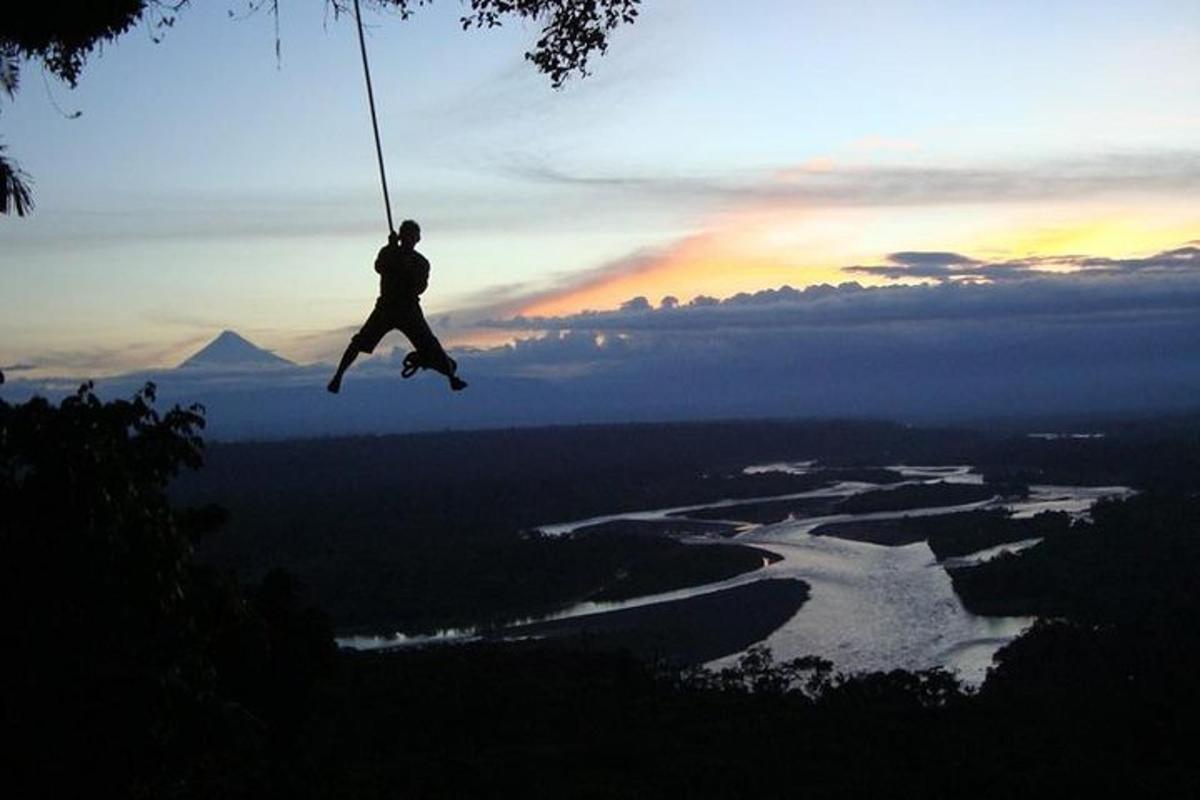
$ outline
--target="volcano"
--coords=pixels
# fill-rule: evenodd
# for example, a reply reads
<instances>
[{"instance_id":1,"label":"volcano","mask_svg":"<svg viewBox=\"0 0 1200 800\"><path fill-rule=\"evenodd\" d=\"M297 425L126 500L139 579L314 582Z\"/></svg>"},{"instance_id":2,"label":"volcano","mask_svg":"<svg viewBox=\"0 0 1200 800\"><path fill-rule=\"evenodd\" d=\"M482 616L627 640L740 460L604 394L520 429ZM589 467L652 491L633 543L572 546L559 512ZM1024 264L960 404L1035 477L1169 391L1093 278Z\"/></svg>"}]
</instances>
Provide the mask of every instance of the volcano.
<instances>
[{"instance_id":1,"label":"volcano","mask_svg":"<svg viewBox=\"0 0 1200 800\"><path fill-rule=\"evenodd\" d=\"M295 366L292 362L255 345L234 331L226 329L200 350L179 364L180 369L214 368L229 369L238 369Z\"/></svg>"}]
</instances>

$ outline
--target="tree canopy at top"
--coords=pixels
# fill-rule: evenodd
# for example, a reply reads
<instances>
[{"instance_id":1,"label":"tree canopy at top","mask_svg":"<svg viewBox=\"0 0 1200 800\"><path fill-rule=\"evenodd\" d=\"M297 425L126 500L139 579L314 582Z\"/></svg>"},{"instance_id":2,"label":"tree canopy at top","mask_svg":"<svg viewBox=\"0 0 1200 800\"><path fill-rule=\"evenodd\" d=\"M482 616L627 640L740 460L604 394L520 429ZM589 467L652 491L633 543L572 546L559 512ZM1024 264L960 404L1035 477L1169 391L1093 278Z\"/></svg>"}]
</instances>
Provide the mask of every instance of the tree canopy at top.
<instances>
[{"instance_id":1,"label":"tree canopy at top","mask_svg":"<svg viewBox=\"0 0 1200 800\"><path fill-rule=\"evenodd\" d=\"M149 26L157 42L159 33L174 25L178 15L191 0L52 0L26 4L0 17L0 89L11 98L18 91L23 62L40 62L47 71L74 88L91 53L141 24ZM524 56L558 88L573 74L586 75L590 57L607 51L609 33L621 25L635 22L641 0L461 0L464 8L460 19L463 29L499 27L506 19L530 19L541 25L539 38ZM0 213L24 216L34 207L28 176L3 155L4 146L0 143ZM420 7L432 5L435 0L365 0L368 4L395 11L404 20ZM250 11L266 10L278 14L279 0L242 0ZM354 0L323 0L338 14L350 11Z\"/></svg>"}]
</instances>

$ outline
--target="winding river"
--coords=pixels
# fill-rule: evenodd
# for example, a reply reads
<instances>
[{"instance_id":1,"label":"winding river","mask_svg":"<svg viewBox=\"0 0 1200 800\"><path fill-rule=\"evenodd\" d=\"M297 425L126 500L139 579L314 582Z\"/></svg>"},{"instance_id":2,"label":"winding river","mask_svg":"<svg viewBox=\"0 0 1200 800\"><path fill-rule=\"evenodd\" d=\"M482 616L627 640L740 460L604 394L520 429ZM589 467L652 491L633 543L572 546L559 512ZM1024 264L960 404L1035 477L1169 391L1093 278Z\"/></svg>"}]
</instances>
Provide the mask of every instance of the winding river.
<instances>
[{"instance_id":1,"label":"winding river","mask_svg":"<svg viewBox=\"0 0 1200 800\"><path fill-rule=\"evenodd\" d=\"M758 546L782 556L780 561L724 581L615 603L579 603L549 618L565 619L692 597L771 578L799 578L811 585L811 597L800 610L764 641L779 660L812 654L827 658L840 670L851 672L899 668L916 669L940 666L955 670L965 682L980 682L998 649L1032 624L1032 617L979 617L966 611L952 589L945 567L977 563L1005 552L1032 546L1036 540L1006 544L939 564L925 542L902 546L882 546L810 534L824 523L937 515L973 509L1004 507L1020 518L1055 509L1083 516L1099 498L1129 495L1127 487L1030 486L1030 497L1018 501L986 500L974 503L891 512L802 517L768 525L741 525L734 541ZM744 499L618 514L543 526L547 535L561 535L585 526L617 520L657 520L671 516L687 518L686 512L754 502ZM373 649L475 639L475 631L456 630L429 637L355 637L338 640L343 647ZM891 466L911 483L939 481L981 484L983 479L968 466ZM771 500L813 497L844 497L878 488L875 484L846 482L816 491L758 499ZM812 462L750 466L748 473L771 471L808 472ZM736 660L736 654L710 664L719 667ZM715 540L695 537L688 540L701 545Z\"/></svg>"}]
</instances>

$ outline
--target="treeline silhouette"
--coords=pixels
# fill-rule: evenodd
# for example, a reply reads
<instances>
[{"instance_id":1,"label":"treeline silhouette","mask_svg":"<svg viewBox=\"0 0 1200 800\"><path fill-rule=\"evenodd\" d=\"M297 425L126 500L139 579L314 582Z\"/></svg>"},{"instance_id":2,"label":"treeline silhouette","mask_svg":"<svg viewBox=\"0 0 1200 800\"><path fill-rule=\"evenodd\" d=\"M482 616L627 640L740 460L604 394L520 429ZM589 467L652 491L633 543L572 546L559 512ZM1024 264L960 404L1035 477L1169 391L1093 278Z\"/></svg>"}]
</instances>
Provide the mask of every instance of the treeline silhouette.
<instances>
[{"instance_id":1,"label":"treeline silhouette","mask_svg":"<svg viewBox=\"0 0 1200 800\"><path fill-rule=\"evenodd\" d=\"M1006 554L980 565L949 571L956 591L971 612L991 615L1067 617L1083 621L1103 623L1114 622L1149 625L1154 618L1192 612L1200 599L1200 589L1192 576L1200 575L1200 504L1191 496L1164 495L1153 491L1124 501L1099 501L1090 513L1091 520L1079 520L1019 555Z\"/></svg>"},{"instance_id":2,"label":"treeline silhouette","mask_svg":"<svg viewBox=\"0 0 1200 800\"><path fill-rule=\"evenodd\" d=\"M1100 507L1090 528L1060 534L1006 563L1049 564L1047 553L1081 576L1030 593L1057 615L1000 652L999 665L977 693L940 671L839 676L817 658L779 664L759 649L725 672L676 669L582 646L523 643L452 647L397 654L352 655L334 650L329 625L290 578L278 572L249 588L192 559L191 546L223 521L220 509L173 507L164 489L178 469L199 466L201 417L192 409L156 414L149 389L130 401L102 403L86 389L57 407L38 399L16 407L0 402L0 582L8 647L0 676L0 702L10 735L5 782L11 796L266 797L524 796L541 797L777 796L1008 797L1064 786L1071 795L1190 796L1200 780L1191 742L1200 705L1194 671L1200 652L1193 581L1200 558L1200 500L1194 491L1141 497Z\"/></svg>"},{"instance_id":3,"label":"treeline silhouette","mask_svg":"<svg viewBox=\"0 0 1200 800\"><path fill-rule=\"evenodd\" d=\"M337 654L326 618L300 601L291 578L277 572L247 591L212 568L195 564L192 543L224 521L220 508L172 509L166 495L166 483L182 469L201 465L203 419L197 408L156 413L152 385L129 401L101 402L86 386L56 407L39 398L15 407L0 401L0 613L8 647L0 665L0 704L9 739L4 782L8 796L221 796L229 782L240 791L274 791L280 777L269 769L299 736L319 677L336 668Z\"/></svg>"}]
</instances>

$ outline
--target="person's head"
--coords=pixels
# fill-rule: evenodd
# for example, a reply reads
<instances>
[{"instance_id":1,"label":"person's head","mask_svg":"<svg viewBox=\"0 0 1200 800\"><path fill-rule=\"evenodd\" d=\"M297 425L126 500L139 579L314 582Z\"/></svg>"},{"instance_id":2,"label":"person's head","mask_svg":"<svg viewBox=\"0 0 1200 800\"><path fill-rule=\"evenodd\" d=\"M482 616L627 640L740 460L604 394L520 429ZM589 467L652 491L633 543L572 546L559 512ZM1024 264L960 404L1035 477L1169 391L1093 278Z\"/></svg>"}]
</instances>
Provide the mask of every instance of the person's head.
<instances>
[{"instance_id":1,"label":"person's head","mask_svg":"<svg viewBox=\"0 0 1200 800\"><path fill-rule=\"evenodd\" d=\"M406 219L399 226L398 234L401 245L414 246L420 241L421 237L420 227L416 222L410 219Z\"/></svg>"}]
</instances>

